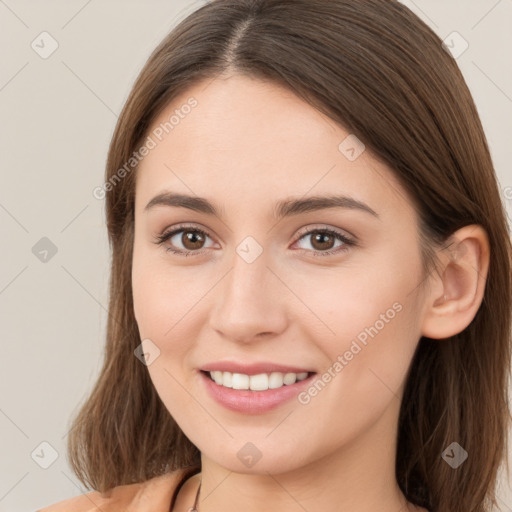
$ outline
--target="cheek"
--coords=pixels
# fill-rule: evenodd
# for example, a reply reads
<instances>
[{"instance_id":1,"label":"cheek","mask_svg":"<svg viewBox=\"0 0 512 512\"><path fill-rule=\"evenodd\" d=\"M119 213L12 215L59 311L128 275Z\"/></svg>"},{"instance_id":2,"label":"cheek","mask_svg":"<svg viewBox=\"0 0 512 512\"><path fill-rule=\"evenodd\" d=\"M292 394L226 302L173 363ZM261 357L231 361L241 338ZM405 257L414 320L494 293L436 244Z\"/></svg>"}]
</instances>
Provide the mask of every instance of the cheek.
<instances>
[{"instance_id":1,"label":"cheek","mask_svg":"<svg viewBox=\"0 0 512 512\"><path fill-rule=\"evenodd\" d=\"M146 346L157 355L147 367L152 382L158 394L172 415L182 420L183 411L187 411L188 394L183 392L183 383L190 366L189 356L191 345L186 341L194 338L190 330L197 322L197 312L190 303L193 299L182 282L177 281L176 275L171 275L167 266L157 263L149 256L135 250L132 271L132 283L134 311L141 340L151 340Z\"/></svg>"},{"instance_id":2,"label":"cheek","mask_svg":"<svg viewBox=\"0 0 512 512\"><path fill-rule=\"evenodd\" d=\"M136 238L133 254L132 279L133 308L141 339L148 338L155 341L159 346L166 333L173 326L173 319L170 314L176 301L176 293L167 287L169 278L155 260L154 256L142 243L138 243Z\"/></svg>"},{"instance_id":3,"label":"cheek","mask_svg":"<svg viewBox=\"0 0 512 512\"><path fill-rule=\"evenodd\" d=\"M407 372L417 344L418 334L412 318L416 315L415 308L407 303L391 311L385 307L389 304L384 300L384 307L373 310L364 309L364 313L359 312L357 321L347 316L347 321L337 323L337 338L328 345L324 343L323 351L328 357L328 362L323 368L317 379L301 398L306 410L314 411L315 423L326 425L328 432L323 432L323 436L345 442L375 422L388 410L396 411L400 405ZM380 319L380 313L387 314L388 323Z\"/></svg>"},{"instance_id":4,"label":"cheek","mask_svg":"<svg viewBox=\"0 0 512 512\"><path fill-rule=\"evenodd\" d=\"M208 276L203 270L193 266L186 268L172 268L166 260L166 251L146 255L142 248L139 252L135 249L132 271L133 306L141 340L150 339L160 350L161 357L150 370L155 370L163 363L169 371L176 371L178 365L185 371L190 371L192 362L188 359L194 347L195 340L199 339L201 330L208 320L208 309L211 299L208 293L215 282L215 276Z\"/></svg>"},{"instance_id":5,"label":"cheek","mask_svg":"<svg viewBox=\"0 0 512 512\"><path fill-rule=\"evenodd\" d=\"M134 271L132 275L133 300L135 317L139 328L140 334L142 338L156 338L161 339L172 326L173 318L169 315L173 308L173 295L166 293L160 281L154 273L134 267Z\"/></svg>"},{"instance_id":6,"label":"cheek","mask_svg":"<svg viewBox=\"0 0 512 512\"><path fill-rule=\"evenodd\" d=\"M327 357L324 369L326 381L332 382L332 388L337 400L358 409L362 403L371 408L377 407L399 393L421 334L420 304L415 282L421 275L420 259L417 254L402 252L403 258L399 259L396 252L387 254L381 252L380 259L364 264L364 271L356 268L341 272L337 272L315 281L315 286L307 292L308 304L328 328L322 327L323 336L310 332L311 336Z\"/></svg>"},{"instance_id":7,"label":"cheek","mask_svg":"<svg viewBox=\"0 0 512 512\"><path fill-rule=\"evenodd\" d=\"M162 341L174 335L174 327L186 313L187 306L194 297L193 286L180 277L182 273L174 271L165 261L166 254L164 250L152 251L136 243L134 249L132 272L132 287L134 311L141 337L155 338Z\"/></svg>"}]
</instances>

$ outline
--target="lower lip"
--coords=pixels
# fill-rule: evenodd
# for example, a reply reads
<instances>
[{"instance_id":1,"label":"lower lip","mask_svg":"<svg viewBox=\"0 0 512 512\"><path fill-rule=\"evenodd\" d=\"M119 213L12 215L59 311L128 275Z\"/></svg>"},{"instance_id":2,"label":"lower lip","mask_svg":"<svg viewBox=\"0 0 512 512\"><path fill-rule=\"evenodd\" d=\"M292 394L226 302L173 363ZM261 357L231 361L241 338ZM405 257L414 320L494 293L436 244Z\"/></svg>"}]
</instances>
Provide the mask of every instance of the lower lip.
<instances>
[{"instance_id":1,"label":"lower lip","mask_svg":"<svg viewBox=\"0 0 512 512\"><path fill-rule=\"evenodd\" d=\"M270 389L263 391L239 390L225 387L216 383L206 374L202 371L199 371L200 376L203 381L210 396L220 404L230 410L247 414L257 414L269 411L290 400L298 395L303 389L309 385L316 373L313 373L303 380L290 385L285 385L276 389Z\"/></svg>"}]
</instances>

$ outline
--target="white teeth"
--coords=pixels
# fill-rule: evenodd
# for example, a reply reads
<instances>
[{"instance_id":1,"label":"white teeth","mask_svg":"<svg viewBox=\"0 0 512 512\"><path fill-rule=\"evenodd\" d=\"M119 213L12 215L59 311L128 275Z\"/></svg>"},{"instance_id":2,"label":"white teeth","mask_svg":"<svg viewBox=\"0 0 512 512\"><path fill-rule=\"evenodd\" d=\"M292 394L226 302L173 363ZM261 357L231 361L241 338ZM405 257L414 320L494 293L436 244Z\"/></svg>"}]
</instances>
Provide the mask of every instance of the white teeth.
<instances>
[{"instance_id":1,"label":"white teeth","mask_svg":"<svg viewBox=\"0 0 512 512\"><path fill-rule=\"evenodd\" d=\"M267 390L268 386L269 378L267 374L257 374L259 375L254 375L250 376L250 380L249 387L251 390L256 391Z\"/></svg>"},{"instance_id":2,"label":"white teeth","mask_svg":"<svg viewBox=\"0 0 512 512\"><path fill-rule=\"evenodd\" d=\"M283 381L285 385L290 385L296 382L296 377L298 376L294 373L288 373L284 375Z\"/></svg>"},{"instance_id":3,"label":"white teeth","mask_svg":"<svg viewBox=\"0 0 512 512\"><path fill-rule=\"evenodd\" d=\"M283 380L283 374L278 372L274 372L270 374L269 379L269 389L273 389L282 387L284 383Z\"/></svg>"},{"instance_id":4,"label":"white teeth","mask_svg":"<svg viewBox=\"0 0 512 512\"><path fill-rule=\"evenodd\" d=\"M209 371L210 375L217 384L225 387L242 390L264 391L264 390L280 388L284 385L289 385L293 384L297 381L301 381L308 377L308 372L294 373L288 373L284 374L280 372L273 372L269 374L264 373L250 376L245 374L217 371Z\"/></svg>"},{"instance_id":5,"label":"white teeth","mask_svg":"<svg viewBox=\"0 0 512 512\"><path fill-rule=\"evenodd\" d=\"M229 372L223 372L223 375L221 384L225 387L231 388L233 387L232 380L232 374Z\"/></svg>"},{"instance_id":6,"label":"white teeth","mask_svg":"<svg viewBox=\"0 0 512 512\"><path fill-rule=\"evenodd\" d=\"M245 390L249 389L249 383L250 379L248 375L238 373L234 373L233 375L232 373L232 385L233 389L245 389ZM224 383L219 383L222 384Z\"/></svg>"}]
</instances>

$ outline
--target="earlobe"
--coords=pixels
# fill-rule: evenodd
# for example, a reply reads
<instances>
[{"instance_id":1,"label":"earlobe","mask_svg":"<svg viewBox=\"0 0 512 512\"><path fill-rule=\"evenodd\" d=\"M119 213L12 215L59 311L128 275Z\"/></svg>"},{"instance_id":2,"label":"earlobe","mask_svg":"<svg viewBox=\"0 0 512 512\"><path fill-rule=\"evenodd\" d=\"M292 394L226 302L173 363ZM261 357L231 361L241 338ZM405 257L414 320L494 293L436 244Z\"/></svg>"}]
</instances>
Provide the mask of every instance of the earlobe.
<instances>
[{"instance_id":1,"label":"earlobe","mask_svg":"<svg viewBox=\"0 0 512 512\"><path fill-rule=\"evenodd\" d=\"M425 310L422 327L422 335L434 339L441 339L450 337L463 331L473 320L480 306L483 299L489 264L490 252L488 236L484 229L478 225L468 225L455 232L438 252L439 261L441 265L438 269L438 275L432 275L430 289L425 299Z\"/></svg>"}]
</instances>

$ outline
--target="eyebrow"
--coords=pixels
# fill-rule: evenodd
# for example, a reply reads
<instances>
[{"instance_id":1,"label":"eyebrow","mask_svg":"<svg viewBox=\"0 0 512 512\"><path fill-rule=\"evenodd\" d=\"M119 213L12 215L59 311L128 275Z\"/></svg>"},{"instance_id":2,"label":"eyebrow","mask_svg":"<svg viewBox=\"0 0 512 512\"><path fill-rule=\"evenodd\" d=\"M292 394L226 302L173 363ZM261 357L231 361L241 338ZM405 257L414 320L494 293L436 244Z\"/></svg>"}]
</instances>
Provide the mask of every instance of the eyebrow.
<instances>
[{"instance_id":1,"label":"eyebrow","mask_svg":"<svg viewBox=\"0 0 512 512\"><path fill-rule=\"evenodd\" d=\"M347 196L341 195L329 195L327 196L311 196L304 198L288 198L277 202L274 207L273 214L274 218L279 219L309 212L335 208L341 208L357 210L368 213L377 218L380 216L369 206L363 202ZM206 198L168 192L164 192L151 199L144 209L145 212L157 206L179 207L222 218L222 211Z\"/></svg>"}]
</instances>

